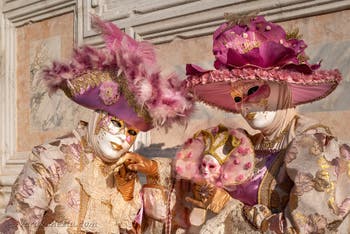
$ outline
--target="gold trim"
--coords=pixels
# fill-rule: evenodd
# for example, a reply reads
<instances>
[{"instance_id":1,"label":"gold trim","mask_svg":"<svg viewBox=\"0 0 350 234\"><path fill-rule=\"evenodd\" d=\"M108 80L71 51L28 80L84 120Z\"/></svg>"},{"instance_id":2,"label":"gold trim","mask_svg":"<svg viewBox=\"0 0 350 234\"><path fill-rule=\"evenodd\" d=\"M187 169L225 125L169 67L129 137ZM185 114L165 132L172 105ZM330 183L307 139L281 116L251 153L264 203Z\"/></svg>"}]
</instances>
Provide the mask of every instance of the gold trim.
<instances>
[{"instance_id":1,"label":"gold trim","mask_svg":"<svg viewBox=\"0 0 350 234\"><path fill-rule=\"evenodd\" d=\"M65 93L70 97L78 95L83 93L87 90L95 87L106 81L111 81L113 80L111 76L112 75L110 72L94 71L88 71L90 72L81 75L73 79L67 80L66 87L62 88Z\"/></svg>"},{"instance_id":2,"label":"gold trim","mask_svg":"<svg viewBox=\"0 0 350 234\"><path fill-rule=\"evenodd\" d=\"M64 92L66 96L72 99L75 96L81 94L85 92L89 89L94 88L102 83L106 81L114 81L119 84L120 90L130 107L132 107L139 117L143 118L147 123L151 123L152 119L146 107L144 106L140 106L137 102L133 93L129 90L127 81L122 74L118 76L118 73L114 71L90 71L81 75L69 80L60 87Z\"/></svg>"},{"instance_id":3,"label":"gold trim","mask_svg":"<svg viewBox=\"0 0 350 234\"><path fill-rule=\"evenodd\" d=\"M278 154L274 160L271 166L267 170L260 184L258 191L258 204L262 204L268 207L270 207L270 200L272 192L271 186L276 181L274 176L278 173L280 168L284 161L284 157L283 156L287 150L283 149Z\"/></svg>"},{"instance_id":4,"label":"gold trim","mask_svg":"<svg viewBox=\"0 0 350 234\"><path fill-rule=\"evenodd\" d=\"M204 155L208 154L213 156L219 163L221 165L225 162L227 158L230 154L224 155L224 157L222 157L215 151L219 148L224 145L227 141L229 137L229 136L228 132L220 132L222 133L218 133L215 137L211 135L212 136L211 139L212 140L209 144L209 149L204 152ZM219 142L217 142L218 138L222 136L223 134L223 139L219 140Z\"/></svg>"},{"instance_id":5,"label":"gold trim","mask_svg":"<svg viewBox=\"0 0 350 234\"><path fill-rule=\"evenodd\" d=\"M223 125L219 124L221 125L217 125L218 131L215 135L209 131L203 130L198 133L195 134L195 138L201 135L205 144L205 149L203 153L204 155L208 154L212 156L218 161L220 165L223 165L226 161L231 155L234 150L241 144L241 140L232 135L231 134L232 139L230 143L232 147L232 149L225 155L220 156L216 151L221 147L227 143L227 142L230 138L229 129Z\"/></svg>"},{"instance_id":6,"label":"gold trim","mask_svg":"<svg viewBox=\"0 0 350 234\"><path fill-rule=\"evenodd\" d=\"M121 89L121 91L128 103L134 110L138 115L140 117L144 119L147 123L151 123L152 121L152 119L146 107L147 106L140 106L137 102L132 92L129 90L127 81L126 80L122 75L117 76L116 72L112 72L114 75L116 81L119 85Z\"/></svg>"}]
</instances>

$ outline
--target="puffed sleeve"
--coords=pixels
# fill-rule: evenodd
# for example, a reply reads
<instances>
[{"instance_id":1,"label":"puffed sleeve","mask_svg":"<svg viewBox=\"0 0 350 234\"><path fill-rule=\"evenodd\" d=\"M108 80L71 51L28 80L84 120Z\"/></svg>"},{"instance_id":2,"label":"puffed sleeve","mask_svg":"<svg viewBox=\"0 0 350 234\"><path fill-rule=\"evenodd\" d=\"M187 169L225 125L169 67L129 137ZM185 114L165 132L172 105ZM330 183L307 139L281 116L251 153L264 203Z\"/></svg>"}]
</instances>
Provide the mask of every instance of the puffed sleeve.
<instances>
[{"instance_id":1,"label":"puffed sleeve","mask_svg":"<svg viewBox=\"0 0 350 234\"><path fill-rule=\"evenodd\" d=\"M50 178L48 170L44 167L39 158L39 153L34 151L33 152L13 185L9 203L6 209L4 217L0 221L0 233L35 233L41 223L43 215L48 208L53 192L53 187Z\"/></svg>"},{"instance_id":2,"label":"puffed sleeve","mask_svg":"<svg viewBox=\"0 0 350 234\"><path fill-rule=\"evenodd\" d=\"M347 224L347 218L350 208L350 176L349 146L340 144L336 139L325 131L313 130L313 131L297 136L287 148L284 161L287 174L294 183L290 195L288 204L283 213L271 214L266 215L260 224L260 229L265 232L272 233L349 233L349 228Z\"/></svg>"},{"instance_id":3,"label":"puffed sleeve","mask_svg":"<svg viewBox=\"0 0 350 234\"><path fill-rule=\"evenodd\" d=\"M170 158L155 157L151 159L157 162L158 168L157 174L151 176L147 176L147 182L142 189L143 207L146 218L142 221L147 224L142 226L146 227L141 232L148 234L163 233L165 229L164 224L169 216L169 209L173 208L173 203L175 200L175 193L171 191L173 186L172 179L172 162Z\"/></svg>"},{"instance_id":4,"label":"puffed sleeve","mask_svg":"<svg viewBox=\"0 0 350 234\"><path fill-rule=\"evenodd\" d=\"M158 172L156 175L148 176L147 179L147 184L142 187L143 195L144 209L146 214L150 217L156 220L161 221L165 221L167 214L168 207L167 207L172 184L171 173L171 159L165 158L152 158L152 160L156 161L158 166Z\"/></svg>"}]
</instances>

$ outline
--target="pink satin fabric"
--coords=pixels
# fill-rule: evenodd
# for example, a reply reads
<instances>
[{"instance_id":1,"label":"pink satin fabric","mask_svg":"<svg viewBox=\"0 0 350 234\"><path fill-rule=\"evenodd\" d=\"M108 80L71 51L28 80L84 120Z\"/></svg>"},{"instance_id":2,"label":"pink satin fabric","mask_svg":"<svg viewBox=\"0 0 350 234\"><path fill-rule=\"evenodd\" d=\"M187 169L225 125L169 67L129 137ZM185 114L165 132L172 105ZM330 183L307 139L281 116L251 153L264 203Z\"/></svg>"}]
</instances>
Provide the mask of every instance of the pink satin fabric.
<instances>
[{"instance_id":1,"label":"pink satin fabric","mask_svg":"<svg viewBox=\"0 0 350 234\"><path fill-rule=\"evenodd\" d=\"M242 202L247 205L252 206L258 203L258 190L261 183L262 179L278 153L273 153L273 154L263 157L267 157L267 159L265 165L255 173L253 177L248 181L240 185L235 186L232 191L228 191L231 196L232 197ZM258 154L257 157L259 157Z\"/></svg>"}]
</instances>

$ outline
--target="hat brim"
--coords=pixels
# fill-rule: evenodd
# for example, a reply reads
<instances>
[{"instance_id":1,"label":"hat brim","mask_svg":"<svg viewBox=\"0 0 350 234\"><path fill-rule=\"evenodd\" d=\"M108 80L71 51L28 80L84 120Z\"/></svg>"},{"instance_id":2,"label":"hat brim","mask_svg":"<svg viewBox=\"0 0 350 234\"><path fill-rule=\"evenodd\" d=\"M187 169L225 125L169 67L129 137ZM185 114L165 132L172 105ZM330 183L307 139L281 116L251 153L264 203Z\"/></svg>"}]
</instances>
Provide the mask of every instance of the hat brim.
<instances>
[{"instance_id":1,"label":"hat brim","mask_svg":"<svg viewBox=\"0 0 350 234\"><path fill-rule=\"evenodd\" d=\"M99 97L99 86L96 87L89 90L82 94L76 95L71 97L73 101L87 108L98 111L104 111L126 122L129 127L133 127L139 130L143 131L147 131L153 128L152 122L147 122L140 116L135 111L130 105L122 93L118 100L114 104L110 105L106 105Z\"/></svg>"},{"instance_id":2,"label":"hat brim","mask_svg":"<svg viewBox=\"0 0 350 234\"><path fill-rule=\"evenodd\" d=\"M337 70L320 70L314 71L310 74L304 74L300 72L284 69L277 68L268 70L260 68L256 68L248 67L218 70L205 70L195 65L187 65L188 78L185 81L185 85L194 95L197 99L207 104L229 112L239 113L240 111L230 94L232 91L236 82L241 81L246 81L263 80L267 82L276 82L282 84L287 84L291 91L292 95L292 105L294 106L315 101L323 98L330 94L337 86L341 80L341 73Z\"/></svg>"}]
</instances>

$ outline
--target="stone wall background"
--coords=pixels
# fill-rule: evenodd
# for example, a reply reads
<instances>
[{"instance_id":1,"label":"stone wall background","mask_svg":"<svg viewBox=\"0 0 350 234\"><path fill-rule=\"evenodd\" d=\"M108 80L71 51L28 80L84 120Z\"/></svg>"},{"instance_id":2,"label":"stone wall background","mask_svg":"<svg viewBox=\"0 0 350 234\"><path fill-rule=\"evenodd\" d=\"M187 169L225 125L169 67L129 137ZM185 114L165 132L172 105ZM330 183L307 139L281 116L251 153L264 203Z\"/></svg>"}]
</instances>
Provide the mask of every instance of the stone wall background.
<instances>
[{"instance_id":1,"label":"stone wall background","mask_svg":"<svg viewBox=\"0 0 350 234\"><path fill-rule=\"evenodd\" d=\"M348 22L350 15L350 0L327 1L321 0L258 0L254 1L242 0L152 0L25 0L0 0L0 215L7 203L12 184L27 158L32 147L54 137L64 134L71 129L80 118L87 120L89 111L75 105L62 94L49 98L36 79L38 69L49 60L69 58L73 47L85 43L101 47L101 37L90 28L89 13L94 13L114 22L132 37L141 40L149 40L156 44L158 59L165 73L175 71L184 78L184 67L186 63L193 63L212 68L213 57L211 53L211 34L219 24L223 23L223 12L241 13L258 9L270 20L280 23L286 27L298 27L309 47L307 51L313 62L322 61L322 67L326 69L338 67L343 74L344 80L335 92L324 100L299 107L300 112L320 120L331 128L340 139L350 141L350 129L348 122L350 115L349 70L350 30ZM139 151L149 156L163 156L172 157L176 151L177 147L197 130L221 123L233 127L243 127L249 129L240 116L220 111L197 103L196 112L186 127L177 126L167 131L156 129L142 135L138 141Z\"/></svg>"}]
</instances>

